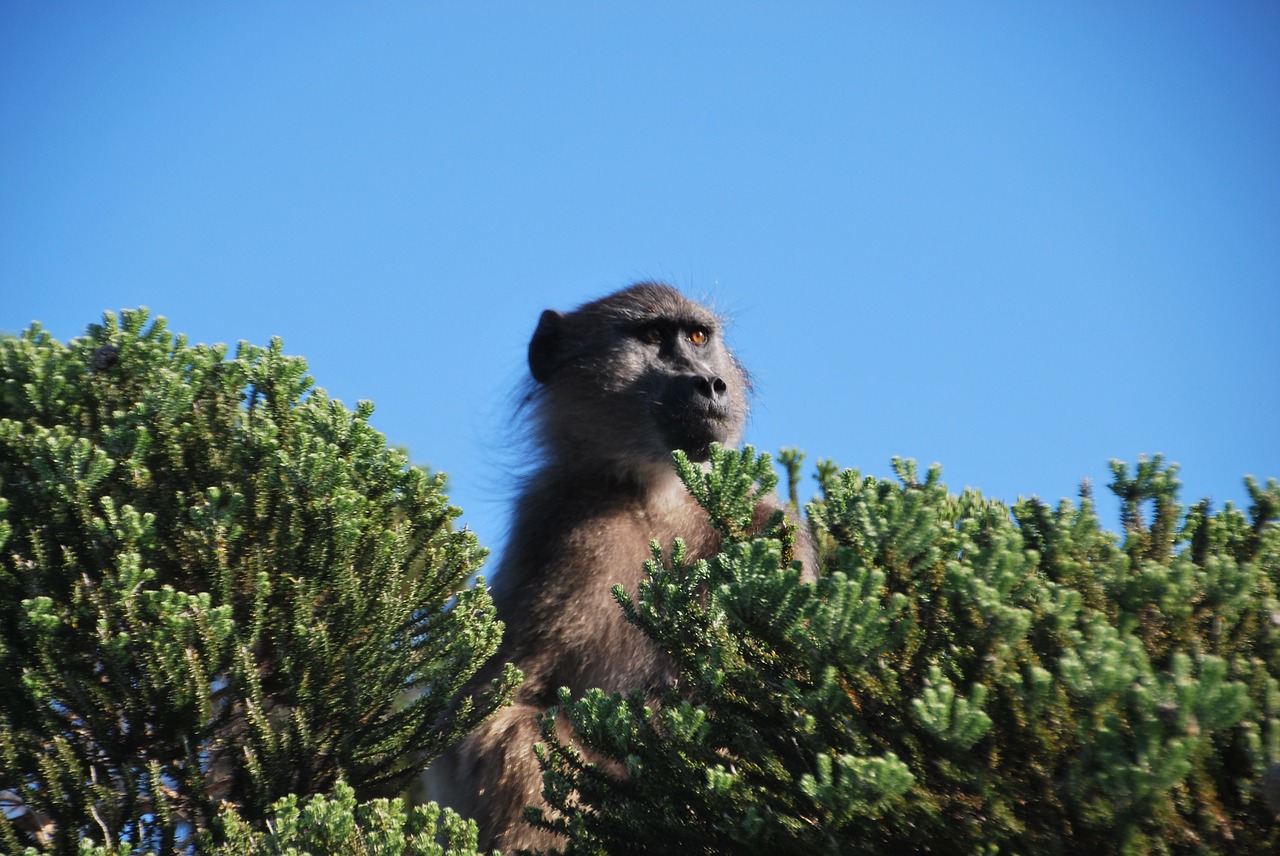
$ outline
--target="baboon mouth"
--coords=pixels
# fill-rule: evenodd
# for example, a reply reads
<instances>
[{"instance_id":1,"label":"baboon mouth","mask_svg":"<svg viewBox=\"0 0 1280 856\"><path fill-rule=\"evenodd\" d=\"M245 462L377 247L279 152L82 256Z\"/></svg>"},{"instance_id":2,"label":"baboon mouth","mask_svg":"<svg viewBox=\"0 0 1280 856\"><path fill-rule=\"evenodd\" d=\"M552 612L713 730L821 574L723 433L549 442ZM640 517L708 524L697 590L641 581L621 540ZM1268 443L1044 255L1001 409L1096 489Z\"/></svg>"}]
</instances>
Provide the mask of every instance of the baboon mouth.
<instances>
[{"instance_id":1,"label":"baboon mouth","mask_svg":"<svg viewBox=\"0 0 1280 856\"><path fill-rule=\"evenodd\" d=\"M693 460L701 462L709 457L711 443L725 443L729 435L727 419L710 418L707 414L697 415L690 414L682 418L673 420L666 425L664 431L670 447L684 452Z\"/></svg>"}]
</instances>

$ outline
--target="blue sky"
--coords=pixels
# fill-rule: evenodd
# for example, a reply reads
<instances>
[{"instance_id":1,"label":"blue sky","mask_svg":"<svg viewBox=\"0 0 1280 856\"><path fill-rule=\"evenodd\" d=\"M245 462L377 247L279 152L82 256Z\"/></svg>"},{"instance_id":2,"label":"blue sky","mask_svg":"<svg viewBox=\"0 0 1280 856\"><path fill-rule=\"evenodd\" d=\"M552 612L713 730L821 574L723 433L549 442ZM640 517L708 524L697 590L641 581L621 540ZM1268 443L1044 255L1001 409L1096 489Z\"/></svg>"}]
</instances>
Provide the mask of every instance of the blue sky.
<instances>
[{"instance_id":1,"label":"blue sky","mask_svg":"<svg viewBox=\"0 0 1280 856\"><path fill-rule=\"evenodd\" d=\"M416 460L449 473L452 497L486 545L500 547L511 487L513 390L524 375L524 348L542 308L565 309L639 279L664 278L730 315L729 339L757 381L749 440L765 450L789 446L882 476L894 454L943 464L945 482L1001 498L1074 496L1083 477L1094 480L1108 525L1117 526L1106 461L1160 451L1183 465L1184 499L1244 500L1243 474L1280 475L1280 6L1266 2L1180 3L127 3L6 1L0 8L0 329L18 331L37 318L61 340L78 335L105 310L146 305L196 342L283 339L334 397L376 402L375 425Z\"/></svg>"}]
</instances>

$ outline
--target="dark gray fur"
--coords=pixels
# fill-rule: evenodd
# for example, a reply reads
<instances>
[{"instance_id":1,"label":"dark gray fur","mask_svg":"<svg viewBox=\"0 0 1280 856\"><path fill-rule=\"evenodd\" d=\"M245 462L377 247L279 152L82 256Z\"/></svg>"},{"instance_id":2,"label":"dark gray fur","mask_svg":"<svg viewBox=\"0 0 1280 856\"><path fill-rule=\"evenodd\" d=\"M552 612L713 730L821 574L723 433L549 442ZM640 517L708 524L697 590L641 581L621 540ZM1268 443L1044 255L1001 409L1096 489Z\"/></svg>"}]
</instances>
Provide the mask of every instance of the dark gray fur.
<instances>
[{"instance_id":1,"label":"dark gray fur","mask_svg":"<svg viewBox=\"0 0 1280 856\"><path fill-rule=\"evenodd\" d=\"M481 848L549 847L559 840L522 822L523 806L541 803L541 776L531 747L539 738L535 718L555 701L558 687L568 686L576 697L595 686L609 692L639 689L654 695L673 682L673 667L637 628L625 622L610 590L617 583L635 592L652 540L669 550L677 537L683 539L693 560L716 554L721 540L675 475L670 453L681 448L695 460L706 461L710 443L739 444L747 411L748 377L723 342L720 320L712 312L663 284L641 283L566 313L544 311L529 347L529 368L537 386L532 400L535 439L542 458L517 501L512 532L491 592L506 629L500 651L472 682L473 689L486 685L507 661L516 664L526 676L513 706L501 711L438 760L424 777L424 796L453 807L479 823ZM796 554L811 578L815 560L803 525ZM762 525L780 506L772 496L758 508L756 521Z\"/></svg>"}]
</instances>

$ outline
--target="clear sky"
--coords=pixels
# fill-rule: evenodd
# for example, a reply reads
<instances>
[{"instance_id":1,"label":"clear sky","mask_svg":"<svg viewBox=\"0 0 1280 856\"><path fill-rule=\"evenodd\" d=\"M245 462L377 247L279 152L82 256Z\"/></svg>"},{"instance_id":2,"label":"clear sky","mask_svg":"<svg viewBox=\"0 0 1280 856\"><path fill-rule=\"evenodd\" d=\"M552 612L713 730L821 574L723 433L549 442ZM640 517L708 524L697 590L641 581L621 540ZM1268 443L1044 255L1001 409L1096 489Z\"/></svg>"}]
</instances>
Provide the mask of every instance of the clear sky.
<instances>
[{"instance_id":1,"label":"clear sky","mask_svg":"<svg viewBox=\"0 0 1280 856\"><path fill-rule=\"evenodd\" d=\"M375 425L419 461L449 474L451 496L486 545L500 547L510 490L512 392L525 373L524 349L542 308L568 308L641 278L664 278L730 315L729 339L757 381L749 440L768 451L791 445L871 474L887 475L893 454L943 463L945 482L1008 500L1032 493L1054 502L1093 478L1108 526L1117 526L1106 461L1160 451L1183 465L1184 499L1244 500L1243 474L1280 478L1280 6L1273 2L941 3L297 3L5 2L0 5L0 328L16 333L37 318L64 341L111 309L146 305L196 342L265 342L277 334L336 398L376 402Z\"/></svg>"}]
</instances>

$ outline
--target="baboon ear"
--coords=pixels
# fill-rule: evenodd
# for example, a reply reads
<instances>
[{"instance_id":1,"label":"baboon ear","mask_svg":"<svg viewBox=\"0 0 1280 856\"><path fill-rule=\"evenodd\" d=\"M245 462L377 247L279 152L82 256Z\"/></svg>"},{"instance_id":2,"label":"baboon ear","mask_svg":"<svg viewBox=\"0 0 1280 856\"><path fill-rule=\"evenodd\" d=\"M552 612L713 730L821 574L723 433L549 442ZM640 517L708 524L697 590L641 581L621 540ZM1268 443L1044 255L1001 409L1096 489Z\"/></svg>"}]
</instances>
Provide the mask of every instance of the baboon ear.
<instances>
[{"instance_id":1,"label":"baboon ear","mask_svg":"<svg viewBox=\"0 0 1280 856\"><path fill-rule=\"evenodd\" d=\"M549 380L560 360L564 314L554 310L547 310L542 313L537 327L529 344L528 353L528 360L531 373L536 382L545 384Z\"/></svg>"}]
</instances>

